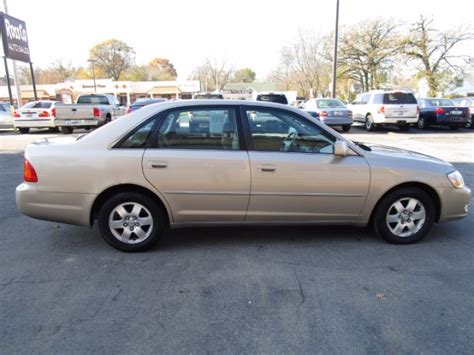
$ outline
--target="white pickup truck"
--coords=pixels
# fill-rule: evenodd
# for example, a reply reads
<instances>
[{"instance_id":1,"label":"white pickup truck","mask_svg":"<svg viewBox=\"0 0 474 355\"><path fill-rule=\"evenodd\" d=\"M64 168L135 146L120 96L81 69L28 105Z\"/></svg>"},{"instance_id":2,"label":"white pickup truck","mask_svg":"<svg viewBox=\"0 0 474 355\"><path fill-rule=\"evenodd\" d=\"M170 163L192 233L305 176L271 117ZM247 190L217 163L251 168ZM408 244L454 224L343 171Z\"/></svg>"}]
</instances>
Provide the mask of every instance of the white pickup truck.
<instances>
[{"instance_id":1,"label":"white pickup truck","mask_svg":"<svg viewBox=\"0 0 474 355\"><path fill-rule=\"evenodd\" d=\"M56 103L56 113L55 126L60 128L62 134L71 134L75 128L89 129L97 127L107 123L124 114L124 108L120 106L119 102L113 95L97 94L79 95L75 104L68 104Z\"/></svg>"}]
</instances>

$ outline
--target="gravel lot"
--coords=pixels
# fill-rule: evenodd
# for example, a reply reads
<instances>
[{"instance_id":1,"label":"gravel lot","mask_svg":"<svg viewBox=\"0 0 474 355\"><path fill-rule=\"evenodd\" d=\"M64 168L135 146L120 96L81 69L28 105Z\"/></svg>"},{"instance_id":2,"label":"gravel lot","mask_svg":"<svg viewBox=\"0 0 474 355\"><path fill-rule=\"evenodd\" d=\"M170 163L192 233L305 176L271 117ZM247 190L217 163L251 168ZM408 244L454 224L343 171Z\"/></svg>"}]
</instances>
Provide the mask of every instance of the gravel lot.
<instances>
[{"instance_id":1,"label":"gravel lot","mask_svg":"<svg viewBox=\"0 0 474 355\"><path fill-rule=\"evenodd\" d=\"M138 254L127 254L116 251L103 242L97 230L34 220L19 214L15 207L14 188L22 179L22 149L29 142L52 134L42 132L25 135L2 131L0 139L0 353L80 353L93 352L114 353L315 353L397 353L404 352L445 353L471 353L474 348L474 254L473 213L463 220L434 226L430 235L416 245L400 246L387 244L365 229L342 227L215 228L186 229L168 232L159 246L152 251ZM369 133L355 127L347 136L355 140L393 145L423 152L451 161L463 174L468 185L474 188L474 131L451 132L443 129L402 133L395 131Z\"/></svg>"}]
</instances>

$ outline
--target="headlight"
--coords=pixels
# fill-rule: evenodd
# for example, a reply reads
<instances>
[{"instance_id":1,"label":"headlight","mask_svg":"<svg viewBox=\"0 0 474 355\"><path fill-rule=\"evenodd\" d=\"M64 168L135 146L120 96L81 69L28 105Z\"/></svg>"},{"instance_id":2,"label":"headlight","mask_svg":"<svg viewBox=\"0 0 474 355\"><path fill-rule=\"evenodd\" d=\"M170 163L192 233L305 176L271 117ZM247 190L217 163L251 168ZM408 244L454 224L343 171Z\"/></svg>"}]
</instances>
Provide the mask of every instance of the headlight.
<instances>
[{"instance_id":1,"label":"headlight","mask_svg":"<svg viewBox=\"0 0 474 355\"><path fill-rule=\"evenodd\" d=\"M459 189L464 187L465 186L463 178L460 172L456 170L446 175L454 187Z\"/></svg>"}]
</instances>

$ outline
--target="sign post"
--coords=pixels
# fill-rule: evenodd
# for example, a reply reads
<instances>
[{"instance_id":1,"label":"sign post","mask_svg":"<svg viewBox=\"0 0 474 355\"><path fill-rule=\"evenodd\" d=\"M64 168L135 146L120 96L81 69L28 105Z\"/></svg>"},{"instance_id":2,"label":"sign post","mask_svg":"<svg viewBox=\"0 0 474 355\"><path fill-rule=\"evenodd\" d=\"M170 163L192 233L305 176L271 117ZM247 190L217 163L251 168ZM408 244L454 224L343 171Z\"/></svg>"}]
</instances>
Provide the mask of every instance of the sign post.
<instances>
[{"instance_id":1,"label":"sign post","mask_svg":"<svg viewBox=\"0 0 474 355\"><path fill-rule=\"evenodd\" d=\"M2 33L2 38L4 54L5 71L7 75L7 84L9 88L10 101L13 101L11 93L11 86L8 72L7 59L22 61L30 64L30 69L32 77L32 81L35 100L37 100L37 94L34 76L33 66L31 62L28 41L28 39L25 22L2 12L0 12L0 29ZM15 84L20 85L17 81ZM18 103L19 106L22 103Z\"/></svg>"}]
</instances>

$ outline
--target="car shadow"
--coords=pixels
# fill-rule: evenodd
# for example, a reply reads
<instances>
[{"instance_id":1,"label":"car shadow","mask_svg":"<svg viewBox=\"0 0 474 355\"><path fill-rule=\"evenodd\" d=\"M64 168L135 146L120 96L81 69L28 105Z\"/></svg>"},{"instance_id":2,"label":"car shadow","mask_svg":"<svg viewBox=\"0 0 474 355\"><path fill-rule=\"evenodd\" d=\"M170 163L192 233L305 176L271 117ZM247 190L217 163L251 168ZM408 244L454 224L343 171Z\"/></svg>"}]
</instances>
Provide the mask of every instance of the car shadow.
<instances>
[{"instance_id":1,"label":"car shadow","mask_svg":"<svg viewBox=\"0 0 474 355\"><path fill-rule=\"evenodd\" d=\"M412 125L408 131L400 131L399 127L391 126L386 126L379 128L374 131L370 132L366 130L364 125L360 123L354 123L351 128L350 132L343 132L339 130L337 131L345 135L358 134L387 134L391 132L393 133L406 134L437 134L441 133L458 134L466 134L473 133L474 131L473 129L460 128L460 129L452 131L447 127L435 126L425 130L421 130L413 126Z\"/></svg>"}]
</instances>

